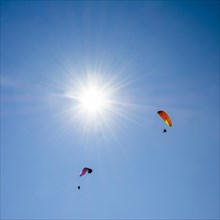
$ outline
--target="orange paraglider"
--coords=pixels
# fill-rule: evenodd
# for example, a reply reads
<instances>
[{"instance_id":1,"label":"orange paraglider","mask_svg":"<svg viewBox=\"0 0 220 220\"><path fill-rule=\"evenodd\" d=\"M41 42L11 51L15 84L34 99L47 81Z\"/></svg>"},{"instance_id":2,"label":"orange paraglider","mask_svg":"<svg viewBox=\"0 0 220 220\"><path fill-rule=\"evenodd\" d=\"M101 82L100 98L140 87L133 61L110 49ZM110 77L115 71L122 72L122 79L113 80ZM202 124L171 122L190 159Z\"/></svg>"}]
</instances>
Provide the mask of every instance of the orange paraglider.
<instances>
[{"instance_id":1,"label":"orange paraglider","mask_svg":"<svg viewBox=\"0 0 220 220\"><path fill-rule=\"evenodd\" d=\"M162 111L159 111L157 112L167 125L171 127L172 126L172 122L169 116L166 112L161 110Z\"/></svg>"}]
</instances>

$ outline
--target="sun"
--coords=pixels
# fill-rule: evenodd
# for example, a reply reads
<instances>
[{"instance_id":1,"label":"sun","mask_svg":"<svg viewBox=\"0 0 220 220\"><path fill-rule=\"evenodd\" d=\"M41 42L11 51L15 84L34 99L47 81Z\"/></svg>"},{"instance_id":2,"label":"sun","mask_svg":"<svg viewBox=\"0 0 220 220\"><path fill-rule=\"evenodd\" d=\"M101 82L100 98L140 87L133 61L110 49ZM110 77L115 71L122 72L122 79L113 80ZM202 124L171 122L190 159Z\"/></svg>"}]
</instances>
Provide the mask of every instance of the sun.
<instances>
[{"instance_id":1,"label":"sun","mask_svg":"<svg viewBox=\"0 0 220 220\"><path fill-rule=\"evenodd\" d=\"M105 80L98 74L89 74L84 77L74 80L73 86L68 86L69 89L66 91L65 95L72 100L72 106L69 108L70 112L75 119L75 121L79 121L85 124L100 123L98 124L104 123L108 123L110 115L114 108L115 102L116 101L115 96L115 90L109 80Z\"/></svg>"},{"instance_id":2,"label":"sun","mask_svg":"<svg viewBox=\"0 0 220 220\"><path fill-rule=\"evenodd\" d=\"M109 98L104 90L98 87L99 86L95 84L87 87L83 88L79 95L78 99L79 103L79 107L80 107L82 111L88 114L101 114L107 107L109 102Z\"/></svg>"},{"instance_id":3,"label":"sun","mask_svg":"<svg viewBox=\"0 0 220 220\"><path fill-rule=\"evenodd\" d=\"M100 134L112 134L115 138L115 133L114 129L118 126L119 120L117 119L122 118L127 119L131 121L131 115L128 110L132 105L127 97L128 93L124 90L128 83L127 79L122 79L118 76L113 76L110 74L101 74L96 72L94 73L90 72L83 74L79 77L74 77L70 79L65 87L64 97L66 98L67 102L65 106L65 111L63 111L63 116L68 118L67 121L71 126L74 125L74 128L77 128L77 131L82 131L82 134L93 134L94 131Z\"/></svg>"}]
</instances>

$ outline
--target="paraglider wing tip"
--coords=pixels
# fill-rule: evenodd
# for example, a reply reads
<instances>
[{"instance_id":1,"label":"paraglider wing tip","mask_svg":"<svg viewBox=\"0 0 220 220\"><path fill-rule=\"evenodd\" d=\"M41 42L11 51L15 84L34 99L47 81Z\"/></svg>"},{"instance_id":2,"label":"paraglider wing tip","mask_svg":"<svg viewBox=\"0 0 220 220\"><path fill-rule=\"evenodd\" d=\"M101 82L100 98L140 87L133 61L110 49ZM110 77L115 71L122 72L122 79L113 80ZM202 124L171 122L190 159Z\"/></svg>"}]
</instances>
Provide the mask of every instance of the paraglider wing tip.
<instances>
[{"instance_id":1,"label":"paraglider wing tip","mask_svg":"<svg viewBox=\"0 0 220 220\"><path fill-rule=\"evenodd\" d=\"M92 169L88 168L88 173L92 173Z\"/></svg>"}]
</instances>

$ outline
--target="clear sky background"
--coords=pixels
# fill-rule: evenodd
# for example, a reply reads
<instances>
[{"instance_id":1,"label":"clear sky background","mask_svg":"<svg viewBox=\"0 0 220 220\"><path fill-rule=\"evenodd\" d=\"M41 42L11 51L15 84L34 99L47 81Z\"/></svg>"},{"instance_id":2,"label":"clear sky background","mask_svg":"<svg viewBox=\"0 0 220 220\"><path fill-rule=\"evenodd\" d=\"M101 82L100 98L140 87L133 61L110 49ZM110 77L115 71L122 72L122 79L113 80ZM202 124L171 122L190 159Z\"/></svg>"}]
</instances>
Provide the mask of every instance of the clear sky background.
<instances>
[{"instance_id":1,"label":"clear sky background","mask_svg":"<svg viewBox=\"0 0 220 220\"><path fill-rule=\"evenodd\" d=\"M1 1L1 219L162 219L219 219L219 36L219 1ZM103 85L107 84L113 92L114 107L105 113L104 120L98 117L89 121L87 117L76 111L77 102L67 95L74 92L79 83L85 83L95 75ZM168 127L157 114L157 110L165 110L170 116L173 122L173 127ZM84 166L92 167L93 173L80 178L78 174ZM167 127L167 133L161 132ZM80 183L81 190L76 189Z\"/></svg>"}]
</instances>

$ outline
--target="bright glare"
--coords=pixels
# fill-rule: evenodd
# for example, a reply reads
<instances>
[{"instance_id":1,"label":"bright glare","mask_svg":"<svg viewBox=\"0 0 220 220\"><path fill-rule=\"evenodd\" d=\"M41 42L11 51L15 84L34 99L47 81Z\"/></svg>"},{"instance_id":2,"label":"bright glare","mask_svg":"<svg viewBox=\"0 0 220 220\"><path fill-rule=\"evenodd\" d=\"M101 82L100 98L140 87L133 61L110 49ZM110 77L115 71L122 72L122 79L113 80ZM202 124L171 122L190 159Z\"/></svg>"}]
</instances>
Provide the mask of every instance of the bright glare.
<instances>
[{"instance_id":1,"label":"bright glare","mask_svg":"<svg viewBox=\"0 0 220 220\"><path fill-rule=\"evenodd\" d=\"M84 132L90 132L97 131L103 133L105 129L108 131L108 135L111 134L115 137L113 126L116 126L117 122L116 118L119 117L132 121L132 116L128 112L128 108L131 108L133 105L127 101L127 97L123 96L119 93L121 89L128 85L125 79L121 80L116 77L106 77L100 74L96 73L94 74L88 74L81 78L73 78L66 87L65 96L71 100L68 105L65 112L69 122L73 121L76 126L80 125ZM74 120L70 120L71 117Z\"/></svg>"},{"instance_id":2,"label":"bright glare","mask_svg":"<svg viewBox=\"0 0 220 220\"><path fill-rule=\"evenodd\" d=\"M106 108L108 101L108 100L105 93L101 89L96 86L92 86L88 88L84 88L84 89L80 95L79 98L80 105L83 111L90 114L90 113L94 114L97 113L101 113L104 108Z\"/></svg>"}]
</instances>

